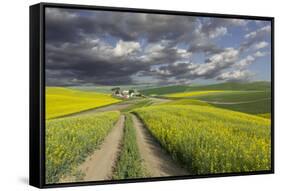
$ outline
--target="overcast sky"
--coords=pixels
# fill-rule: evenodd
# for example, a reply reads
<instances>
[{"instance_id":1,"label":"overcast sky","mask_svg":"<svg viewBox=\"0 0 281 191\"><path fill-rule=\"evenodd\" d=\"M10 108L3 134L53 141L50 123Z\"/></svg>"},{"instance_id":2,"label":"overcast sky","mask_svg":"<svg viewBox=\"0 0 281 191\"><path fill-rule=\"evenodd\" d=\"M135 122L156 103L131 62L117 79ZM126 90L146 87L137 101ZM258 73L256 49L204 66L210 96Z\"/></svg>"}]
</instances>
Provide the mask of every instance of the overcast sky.
<instances>
[{"instance_id":1,"label":"overcast sky","mask_svg":"<svg viewBox=\"0 0 281 191\"><path fill-rule=\"evenodd\" d=\"M270 54L271 29L269 21L262 21L200 17L180 16L153 14L95 11L89 10L46 8L46 82L48 86L99 85L155 84L162 85L200 83L215 83L229 81L241 81L270 80Z\"/></svg>"}]
</instances>

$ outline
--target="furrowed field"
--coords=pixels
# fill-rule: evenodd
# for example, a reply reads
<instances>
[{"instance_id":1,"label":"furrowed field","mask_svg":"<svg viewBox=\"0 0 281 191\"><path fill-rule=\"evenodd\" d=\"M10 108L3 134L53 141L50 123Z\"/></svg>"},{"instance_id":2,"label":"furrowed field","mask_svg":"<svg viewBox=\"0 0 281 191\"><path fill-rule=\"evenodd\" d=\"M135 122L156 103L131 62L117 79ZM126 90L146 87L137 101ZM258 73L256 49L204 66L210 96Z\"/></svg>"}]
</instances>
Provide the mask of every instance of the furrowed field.
<instances>
[{"instance_id":1,"label":"furrowed field","mask_svg":"<svg viewBox=\"0 0 281 191\"><path fill-rule=\"evenodd\" d=\"M206 106L194 105L183 106L177 105L164 105L162 106L152 106L133 110L143 121L152 134L160 143L172 156L176 160L183 164L187 170L194 174L224 173L227 172L245 172L263 170L268 170L271 168L270 137L270 120L260 117L218 108Z\"/></svg>"},{"instance_id":2,"label":"furrowed field","mask_svg":"<svg viewBox=\"0 0 281 191\"><path fill-rule=\"evenodd\" d=\"M47 87L46 90L46 119L49 119L58 117L85 110L99 107L115 103L120 102L120 100L114 98L109 94L99 93L87 91L83 91L66 88L54 87Z\"/></svg>"},{"instance_id":3,"label":"furrowed field","mask_svg":"<svg viewBox=\"0 0 281 191\"><path fill-rule=\"evenodd\" d=\"M86 115L79 117L73 117L58 119L48 120L46 123L46 183L57 183L63 175L71 175L79 164L85 160L85 158L97 148L117 121L119 117L120 113L116 111L107 112L96 114Z\"/></svg>"}]
</instances>

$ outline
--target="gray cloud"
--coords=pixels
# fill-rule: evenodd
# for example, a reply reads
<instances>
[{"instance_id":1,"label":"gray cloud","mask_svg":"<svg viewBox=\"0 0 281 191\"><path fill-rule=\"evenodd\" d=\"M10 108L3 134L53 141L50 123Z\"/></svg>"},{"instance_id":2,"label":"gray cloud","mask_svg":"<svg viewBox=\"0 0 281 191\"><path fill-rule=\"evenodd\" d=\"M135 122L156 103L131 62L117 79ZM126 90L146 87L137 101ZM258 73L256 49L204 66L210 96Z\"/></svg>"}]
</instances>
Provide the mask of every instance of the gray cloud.
<instances>
[{"instance_id":1,"label":"gray cloud","mask_svg":"<svg viewBox=\"0 0 281 191\"><path fill-rule=\"evenodd\" d=\"M165 84L190 83L190 81L198 78L207 79L227 80L226 76L234 76L234 72L223 75L224 71L235 66L239 63L243 64L243 60L239 59L239 49L219 46L215 39L228 35L230 27L237 26L246 26L248 21L236 19L204 18L181 16L117 12L92 11L69 9L46 8L46 84L52 86L68 86L86 84L113 85L139 83L146 81L153 83ZM257 51L267 45L262 41L264 32L268 32L266 28L252 32L245 36L245 41L241 49L247 46L252 46L256 47L256 57L264 55L264 52ZM206 59L203 63L192 62L192 56L198 53L203 53Z\"/></svg>"},{"instance_id":2,"label":"gray cloud","mask_svg":"<svg viewBox=\"0 0 281 191\"><path fill-rule=\"evenodd\" d=\"M191 35L187 34L186 31L191 31L194 27L196 19L195 17L190 17L167 15L147 14L137 13L139 14L119 12L94 11L80 11L68 9L63 9L47 8L46 15L47 40L52 41L66 41L71 42L85 37L86 36L104 36L102 37L110 36L120 38L126 41L136 40L140 38L145 38L150 42L155 42L159 40L174 40L190 39Z\"/></svg>"},{"instance_id":3,"label":"gray cloud","mask_svg":"<svg viewBox=\"0 0 281 191\"><path fill-rule=\"evenodd\" d=\"M206 54L215 54L223 51L223 48L218 46L212 39L214 39L228 34L228 27L239 26L245 26L248 22L248 21L240 19L234 19L212 18L205 18L201 20L201 21L197 23L197 26L193 33L194 33L193 39L190 42L190 46L189 51L194 52L202 52Z\"/></svg>"},{"instance_id":4,"label":"gray cloud","mask_svg":"<svg viewBox=\"0 0 281 191\"><path fill-rule=\"evenodd\" d=\"M252 78L254 74L251 72L247 70L238 70L234 71L228 71L223 73L216 77L217 80L221 80L234 82L247 81L251 80L251 78Z\"/></svg>"},{"instance_id":5,"label":"gray cloud","mask_svg":"<svg viewBox=\"0 0 281 191\"><path fill-rule=\"evenodd\" d=\"M241 19L233 19L215 18L206 18L202 20L201 31L202 32L206 34L208 34L209 37L217 37L218 34L222 35L225 35L227 32L227 27L240 26L246 26L248 22L247 20ZM214 36L215 33L219 33L216 35Z\"/></svg>"},{"instance_id":6,"label":"gray cloud","mask_svg":"<svg viewBox=\"0 0 281 191\"><path fill-rule=\"evenodd\" d=\"M244 37L245 41L242 44L240 50L243 51L247 50L253 46L254 46L255 49L259 49L265 47L265 42L269 36L270 37L271 28L270 25L267 25L263 27L256 30L246 34Z\"/></svg>"},{"instance_id":7,"label":"gray cloud","mask_svg":"<svg viewBox=\"0 0 281 191\"><path fill-rule=\"evenodd\" d=\"M238 54L239 54L238 50L231 48L227 48L222 52L215 54L206 59L204 64L192 63L191 62L187 63L176 63L163 66L150 70L148 75L151 75L151 73L159 78L175 77L175 79L181 79L179 80L188 79L194 79L198 78L207 79L212 79L216 78L216 76L220 74L221 71L234 65L238 60Z\"/></svg>"},{"instance_id":8,"label":"gray cloud","mask_svg":"<svg viewBox=\"0 0 281 191\"><path fill-rule=\"evenodd\" d=\"M121 48L112 47L109 45L96 42L81 42L81 44L65 44L60 47L47 46L47 60L46 69L50 70L59 71L55 77L59 79L67 78L78 79L77 82L84 82L101 84L105 85L118 83L123 84L127 83L131 83L129 75L139 70L143 70L149 66L138 63L134 58L134 51L128 52L122 52ZM50 83L51 86L56 84L50 82L47 77L47 83ZM126 57L124 57L120 54L126 54Z\"/></svg>"}]
</instances>

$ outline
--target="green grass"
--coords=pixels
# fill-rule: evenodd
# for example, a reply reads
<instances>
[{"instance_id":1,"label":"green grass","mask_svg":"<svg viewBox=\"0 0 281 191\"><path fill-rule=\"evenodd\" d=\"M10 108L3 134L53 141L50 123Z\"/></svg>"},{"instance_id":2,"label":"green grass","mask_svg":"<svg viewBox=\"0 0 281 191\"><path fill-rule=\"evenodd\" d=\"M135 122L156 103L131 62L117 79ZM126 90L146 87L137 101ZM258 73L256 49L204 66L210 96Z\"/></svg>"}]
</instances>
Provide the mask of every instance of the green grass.
<instances>
[{"instance_id":1,"label":"green grass","mask_svg":"<svg viewBox=\"0 0 281 191\"><path fill-rule=\"evenodd\" d=\"M83 162L88 155L95 151L95 150L100 144L115 124L119 117L120 113L116 111L107 112L96 114L89 115L85 115L80 117L73 117L57 119L50 120L46 122L46 180L47 183L58 183L61 177L64 176L71 175L75 170L78 165Z\"/></svg>"},{"instance_id":2,"label":"green grass","mask_svg":"<svg viewBox=\"0 0 281 191\"><path fill-rule=\"evenodd\" d=\"M113 98L110 94L99 93L87 91L83 91L66 88L56 87L47 87L46 90L46 119L49 119L67 115L73 113L79 112L85 110L99 107L115 103L120 102L121 100Z\"/></svg>"},{"instance_id":3,"label":"green grass","mask_svg":"<svg viewBox=\"0 0 281 191\"><path fill-rule=\"evenodd\" d=\"M203 91L185 92L165 95L167 96L171 96L171 99L181 99L186 98L195 99L199 101L206 102L210 105L221 108L242 112L253 114L258 114L267 113L271 112L271 92L261 91L234 91L227 90L225 91Z\"/></svg>"},{"instance_id":4,"label":"green grass","mask_svg":"<svg viewBox=\"0 0 281 191\"><path fill-rule=\"evenodd\" d=\"M231 93L223 94L212 95L198 96L192 97L195 99L206 101L210 104L214 106L235 111L238 111L253 114L258 114L267 113L271 112L271 93L269 92L257 91L239 91L235 92Z\"/></svg>"},{"instance_id":5,"label":"green grass","mask_svg":"<svg viewBox=\"0 0 281 191\"><path fill-rule=\"evenodd\" d=\"M171 99L176 99L176 100L169 102L166 104L172 103L170 104L176 103L179 105L189 105L183 103L188 101L179 101L184 98L187 98L184 100L188 100L187 97L193 100L197 100L199 102L215 106L216 107L247 113L253 114L257 114L270 113L271 111L271 92L263 91L255 91L251 90L247 91L232 91L226 90L228 91L202 91L186 92L171 94L166 95L171 97ZM178 102L177 100L180 99Z\"/></svg>"},{"instance_id":6,"label":"green grass","mask_svg":"<svg viewBox=\"0 0 281 191\"><path fill-rule=\"evenodd\" d=\"M125 116L126 118L125 125L123 142L122 146L122 150L114 172L113 179L120 179L137 178L141 178L149 176L142 162L138 148L138 146L136 140L136 134L134 126L133 128L133 123L132 118L130 114L126 114Z\"/></svg>"},{"instance_id":7,"label":"green grass","mask_svg":"<svg viewBox=\"0 0 281 191\"><path fill-rule=\"evenodd\" d=\"M235 111L237 111L252 114L261 114L271 112L271 100L263 100L259 101L250 103L232 104L222 105L224 104L210 104L216 107L227 109Z\"/></svg>"},{"instance_id":8,"label":"green grass","mask_svg":"<svg viewBox=\"0 0 281 191\"><path fill-rule=\"evenodd\" d=\"M152 134L171 155L173 159L184 165L187 170L193 174L225 173L230 172L247 172L263 170L269 170L271 166L271 141L270 120L257 116L213 107L193 105L188 106L172 105L164 105L162 106L152 106L133 110L138 114Z\"/></svg>"},{"instance_id":9,"label":"green grass","mask_svg":"<svg viewBox=\"0 0 281 191\"><path fill-rule=\"evenodd\" d=\"M194 99L198 99L206 101L215 102L249 102L257 100L265 99L269 99L271 96L271 92L261 91L229 91L229 93L220 93L213 95L212 94L206 95L193 96Z\"/></svg>"}]
</instances>

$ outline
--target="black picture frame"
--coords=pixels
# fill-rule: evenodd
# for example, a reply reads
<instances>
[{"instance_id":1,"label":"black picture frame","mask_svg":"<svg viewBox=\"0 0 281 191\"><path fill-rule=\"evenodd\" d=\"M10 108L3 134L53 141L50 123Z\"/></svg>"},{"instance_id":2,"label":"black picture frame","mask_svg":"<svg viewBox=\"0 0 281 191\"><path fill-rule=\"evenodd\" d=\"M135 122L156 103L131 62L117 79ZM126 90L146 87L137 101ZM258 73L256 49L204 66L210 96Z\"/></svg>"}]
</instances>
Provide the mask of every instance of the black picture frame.
<instances>
[{"instance_id":1,"label":"black picture frame","mask_svg":"<svg viewBox=\"0 0 281 191\"><path fill-rule=\"evenodd\" d=\"M44 3L40 3L35 5L30 6L30 89L30 129L29 140L30 144L29 149L29 184L39 188L47 188L73 186L97 185L104 184L127 183L172 180L201 178L220 177L249 175L268 174L274 173L274 17L268 17L226 14L204 13L160 10L127 8L115 7L93 6L83 5ZM148 178L140 179L108 180L84 182L49 184L45 184L45 103L45 7L50 7L74 9L83 9L92 10L113 11L139 13L150 13L170 15L201 16L201 17L232 18L254 20L265 20L271 22L271 102L271 170L262 171L235 173L223 173L199 175L191 175L171 177Z\"/></svg>"}]
</instances>

